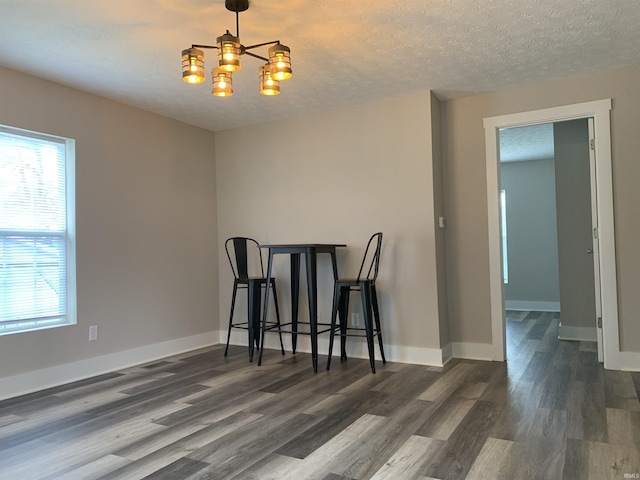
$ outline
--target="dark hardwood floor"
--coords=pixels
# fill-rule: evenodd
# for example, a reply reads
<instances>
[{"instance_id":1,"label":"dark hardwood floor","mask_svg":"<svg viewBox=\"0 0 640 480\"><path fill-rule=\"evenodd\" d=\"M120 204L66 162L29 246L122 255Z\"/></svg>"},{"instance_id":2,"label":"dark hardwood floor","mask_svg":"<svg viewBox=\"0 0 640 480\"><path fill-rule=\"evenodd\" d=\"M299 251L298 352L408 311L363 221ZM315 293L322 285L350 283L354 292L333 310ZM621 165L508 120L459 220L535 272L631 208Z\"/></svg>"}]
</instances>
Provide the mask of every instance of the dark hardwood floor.
<instances>
[{"instance_id":1,"label":"dark hardwood floor","mask_svg":"<svg viewBox=\"0 0 640 480\"><path fill-rule=\"evenodd\" d=\"M371 374L367 360L351 359L344 363L334 360L331 371L313 374L309 354L282 355L277 351L267 351L262 367L247 362L246 348L233 347L225 360L222 345L0 402L0 478L4 480L67 479L307 479L330 480L363 479L387 480L464 479L637 479L640 472L640 374L604 370L597 360L593 343L558 341L558 316L550 313L507 311L508 363L454 360L442 368L397 363L377 364L378 374Z\"/></svg>"}]
</instances>

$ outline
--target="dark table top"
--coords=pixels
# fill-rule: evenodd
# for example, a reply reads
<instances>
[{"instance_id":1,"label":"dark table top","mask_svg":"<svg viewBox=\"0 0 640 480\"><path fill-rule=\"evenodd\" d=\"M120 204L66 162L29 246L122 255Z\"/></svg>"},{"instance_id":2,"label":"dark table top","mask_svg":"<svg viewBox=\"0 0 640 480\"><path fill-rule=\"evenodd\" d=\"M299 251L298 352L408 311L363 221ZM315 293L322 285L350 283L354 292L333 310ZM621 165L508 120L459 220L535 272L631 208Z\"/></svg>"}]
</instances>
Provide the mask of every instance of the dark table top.
<instances>
[{"instance_id":1,"label":"dark table top","mask_svg":"<svg viewBox=\"0 0 640 480\"><path fill-rule=\"evenodd\" d=\"M333 249L339 247L346 247L346 244L341 244L307 243L299 243L295 244L263 244L259 245L259 248L269 248L286 249L290 248L294 249L299 248L306 248L324 249L322 248Z\"/></svg>"}]
</instances>

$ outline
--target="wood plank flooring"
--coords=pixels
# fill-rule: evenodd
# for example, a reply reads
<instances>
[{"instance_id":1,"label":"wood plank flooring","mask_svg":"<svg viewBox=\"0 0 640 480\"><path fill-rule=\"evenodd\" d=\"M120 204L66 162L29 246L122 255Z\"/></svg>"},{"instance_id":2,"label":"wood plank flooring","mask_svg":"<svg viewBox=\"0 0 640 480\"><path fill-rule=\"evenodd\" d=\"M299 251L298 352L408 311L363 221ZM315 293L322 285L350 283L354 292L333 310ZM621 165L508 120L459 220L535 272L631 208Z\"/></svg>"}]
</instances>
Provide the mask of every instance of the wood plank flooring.
<instances>
[{"instance_id":1,"label":"wood plank flooring","mask_svg":"<svg viewBox=\"0 0 640 480\"><path fill-rule=\"evenodd\" d=\"M453 360L443 368L378 362L376 375L371 374L367 359L334 360L331 371L313 374L309 355L266 351L263 365L249 364L244 347L232 347L226 360L222 345L0 402L0 478L4 480L71 479L137 479L332 480L371 479L375 480L610 479L637 478L640 471L640 374L605 370L598 363L594 344L558 340L558 314L536 312L507 312L508 363Z\"/></svg>"}]
</instances>

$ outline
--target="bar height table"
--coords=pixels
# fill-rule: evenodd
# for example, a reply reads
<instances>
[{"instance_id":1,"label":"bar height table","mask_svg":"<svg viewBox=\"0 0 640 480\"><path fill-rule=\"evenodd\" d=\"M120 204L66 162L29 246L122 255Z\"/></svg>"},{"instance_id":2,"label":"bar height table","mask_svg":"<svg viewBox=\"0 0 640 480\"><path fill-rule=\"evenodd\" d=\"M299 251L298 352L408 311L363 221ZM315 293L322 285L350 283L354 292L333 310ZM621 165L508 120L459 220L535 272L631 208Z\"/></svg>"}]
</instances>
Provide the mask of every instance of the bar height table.
<instances>
[{"instance_id":1,"label":"bar height table","mask_svg":"<svg viewBox=\"0 0 640 480\"><path fill-rule=\"evenodd\" d=\"M338 277L336 255L336 247L346 247L346 244L268 244L258 246L269 250L269 255L265 296L261 333L260 349L258 365L261 365L263 351L265 331L278 331L292 334L292 347L295 354L297 343L297 334L310 334L311 341L313 370L317 373L317 360L318 356L317 335L329 330L318 331L317 312L317 254L322 253L331 254L334 282ZM291 282L291 297L292 319L290 323L267 327L266 323L267 319L270 284L272 272L273 257L279 254L290 254ZM305 254L309 314L309 332L298 332L298 326L300 263L300 254ZM283 330L283 326L291 325L291 330Z\"/></svg>"}]
</instances>

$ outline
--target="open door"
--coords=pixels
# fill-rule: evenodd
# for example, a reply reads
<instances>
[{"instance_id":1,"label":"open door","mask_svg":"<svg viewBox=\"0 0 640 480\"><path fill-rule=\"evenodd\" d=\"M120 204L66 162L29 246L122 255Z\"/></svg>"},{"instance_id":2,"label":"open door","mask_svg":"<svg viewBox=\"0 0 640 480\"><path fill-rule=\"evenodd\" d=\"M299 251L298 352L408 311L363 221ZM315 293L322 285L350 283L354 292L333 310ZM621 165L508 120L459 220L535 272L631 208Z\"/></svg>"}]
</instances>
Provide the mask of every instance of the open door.
<instances>
[{"instance_id":1,"label":"open door","mask_svg":"<svg viewBox=\"0 0 640 480\"><path fill-rule=\"evenodd\" d=\"M594 232L597 232L597 223L593 223L597 197L594 190L593 163L589 127L589 117L558 122L553 123L554 136L558 256L561 312L561 320L559 335L560 340L581 341L597 341L596 321L598 317L599 291L599 282L594 267Z\"/></svg>"},{"instance_id":2,"label":"open door","mask_svg":"<svg viewBox=\"0 0 640 480\"><path fill-rule=\"evenodd\" d=\"M598 228L597 180L596 169L595 146L595 141L594 118L588 118L589 136L589 155L590 167L591 189L591 204L593 235L593 246L592 248L593 260L595 295L596 318L595 319L597 340L598 360L601 364L604 360L602 320L602 303L600 265L600 256Z\"/></svg>"}]
</instances>

